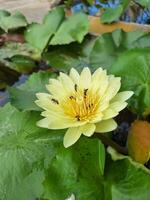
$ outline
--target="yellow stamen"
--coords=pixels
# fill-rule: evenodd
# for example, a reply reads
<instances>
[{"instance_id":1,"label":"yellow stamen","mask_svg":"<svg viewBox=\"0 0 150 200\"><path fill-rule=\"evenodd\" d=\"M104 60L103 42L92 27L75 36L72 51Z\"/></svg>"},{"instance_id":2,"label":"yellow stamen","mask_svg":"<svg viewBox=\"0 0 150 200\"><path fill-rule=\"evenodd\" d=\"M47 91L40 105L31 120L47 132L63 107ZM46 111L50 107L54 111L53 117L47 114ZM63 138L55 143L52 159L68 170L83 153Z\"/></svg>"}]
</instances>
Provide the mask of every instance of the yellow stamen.
<instances>
[{"instance_id":1,"label":"yellow stamen","mask_svg":"<svg viewBox=\"0 0 150 200\"><path fill-rule=\"evenodd\" d=\"M77 90L72 94L68 97L66 101L62 103L62 106L65 113L67 115L77 119L77 121L85 120L86 121L90 121L95 115L96 114L99 107L99 95L91 93L93 92L87 89L83 89L85 90ZM77 89L77 86L76 87Z\"/></svg>"}]
</instances>

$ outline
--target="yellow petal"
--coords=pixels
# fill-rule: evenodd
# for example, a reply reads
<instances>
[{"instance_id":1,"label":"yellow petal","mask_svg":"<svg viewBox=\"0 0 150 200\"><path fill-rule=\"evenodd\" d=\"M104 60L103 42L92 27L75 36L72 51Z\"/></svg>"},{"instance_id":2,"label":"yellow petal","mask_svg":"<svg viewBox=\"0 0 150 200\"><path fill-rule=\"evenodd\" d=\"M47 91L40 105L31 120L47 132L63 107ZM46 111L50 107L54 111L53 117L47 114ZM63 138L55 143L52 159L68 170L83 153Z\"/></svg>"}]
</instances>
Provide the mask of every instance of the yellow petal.
<instances>
[{"instance_id":1,"label":"yellow petal","mask_svg":"<svg viewBox=\"0 0 150 200\"><path fill-rule=\"evenodd\" d=\"M67 94L62 84L59 80L54 79L50 79L49 83L50 84L46 85L47 90L53 95L57 98L61 100L62 99L67 95Z\"/></svg>"},{"instance_id":2,"label":"yellow petal","mask_svg":"<svg viewBox=\"0 0 150 200\"><path fill-rule=\"evenodd\" d=\"M101 75L102 73L103 72L105 71L106 74L106 70L104 70L100 67L96 70L95 71L92 76L92 82L93 80L98 78L98 80Z\"/></svg>"},{"instance_id":3,"label":"yellow petal","mask_svg":"<svg viewBox=\"0 0 150 200\"><path fill-rule=\"evenodd\" d=\"M90 123L96 123L102 120L103 116L102 112L101 111L95 115L90 121Z\"/></svg>"},{"instance_id":4,"label":"yellow petal","mask_svg":"<svg viewBox=\"0 0 150 200\"><path fill-rule=\"evenodd\" d=\"M51 99L52 95L51 95L47 93L36 93L37 98L42 100L45 99Z\"/></svg>"},{"instance_id":5,"label":"yellow petal","mask_svg":"<svg viewBox=\"0 0 150 200\"><path fill-rule=\"evenodd\" d=\"M90 87L91 79L91 73L88 67L85 67L82 71L80 77L80 83L79 81L80 86L82 89L86 89Z\"/></svg>"},{"instance_id":6,"label":"yellow petal","mask_svg":"<svg viewBox=\"0 0 150 200\"><path fill-rule=\"evenodd\" d=\"M124 109L127 105L127 102L115 102L111 103L107 109L102 112L103 114L103 118L104 120L113 118L114 117L118 115L120 111Z\"/></svg>"},{"instance_id":7,"label":"yellow petal","mask_svg":"<svg viewBox=\"0 0 150 200\"><path fill-rule=\"evenodd\" d=\"M36 100L35 103L40 107L46 110L51 110L55 112L62 112L62 110L60 106L52 102L53 96L46 93L37 93L36 95L39 100Z\"/></svg>"},{"instance_id":8,"label":"yellow petal","mask_svg":"<svg viewBox=\"0 0 150 200\"><path fill-rule=\"evenodd\" d=\"M118 115L118 112L115 111L110 108L109 108L104 111L103 112L103 120L111 119L112 118Z\"/></svg>"},{"instance_id":9,"label":"yellow petal","mask_svg":"<svg viewBox=\"0 0 150 200\"><path fill-rule=\"evenodd\" d=\"M112 102L118 101L123 102L129 99L134 93L133 91L123 91L125 92L121 92L117 94L116 95L111 101Z\"/></svg>"},{"instance_id":10,"label":"yellow petal","mask_svg":"<svg viewBox=\"0 0 150 200\"><path fill-rule=\"evenodd\" d=\"M78 127L73 127L68 129L64 137L64 145L66 148L72 145L80 138L81 134L83 134L88 137L89 137L94 133L95 129L96 128L94 124L85 124L85 125Z\"/></svg>"},{"instance_id":11,"label":"yellow petal","mask_svg":"<svg viewBox=\"0 0 150 200\"><path fill-rule=\"evenodd\" d=\"M109 76L109 84L107 88L103 97L102 96L102 101L107 101L107 102L109 101L116 95L120 88L121 84L120 80L122 80L118 77Z\"/></svg>"},{"instance_id":12,"label":"yellow petal","mask_svg":"<svg viewBox=\"0 0 150 200\"><path fill-rule=\"evenodd\" d=\"M36 100L35 103L40 107L43 109L48 111L49 110L50 110L56 113L56 112L61 113L63 113L62 109L58 106L52 105L52 103L45 101Z\"/></svg>"},{"instance_id":13,"label":"yellow petal","mask_svg":"<svg viewBox=\"0 0 150 200\"><path fill-rule=\"evenodd\" d=\"M98 68L94 73L92 76L92 80L91 87L92 91L97 92L99 92L100 96L102 96L107 88L108 84L108 77L106 71L107 70L102 70L102 68Z\"/></svg>"},{"instance_id":14,"label":"yellow petal","mask_svg":"<svg viewBox=\"0 0 150 200\"><path fill-rule=\"evenodd\" d=\"M49 128L49 120L46 118L43 119L37 122L37 126L44 128Z\"/></svg>"},{"instance_id":15,"label":"yellow petal","mask_svg":"<svg viewBox=\"0 0 150 200\"><path fill-rule=\"evenodd\" d=\"M110 104L109 107L111 109L117 112L118 112L122 110L127 106L127 102L114 102Z\"/></svg>"},{"instance_id":16,"label":"yellow petal","mask_svg":"<svg viewBox=\"0 0 150 200\"><path fill-rule=\"evenodd\" d=\"M71 94L73 90L74 92L74 84L72 80L69 76L64 73L60 72L60 76L58 78L66 91L66 92L70 94L70 92Z\"/></svg>"},{"instance_id":17,"label":"yellow petal","mask_svg":"<svg viewBox=\"0 0 150 200\"><path fill-rule=\"evenodd\" d=\"M82 133L79 127L75 127L73 128L69 128L66 133L64 137L63 143L65 148L66 148L74 144L80 137Z\"/></svg>"},{"instance_id":18,"label":"yellow petal","mask_svg":"<svg viewBox=\"0 0 150 200\"><path fill-rule=\"evenodd\" d=\"M66 128L71 127L75 127L83 125L87 123L86 121L77 121L76 118L73 118L69 116L62 112L55 112L51 110L47 111L49 110L42 112L41 115L49 119L49 128L53 129L57 129L57 126L60 130L60 127Z\"/></svg>"},{"instance_id":19,"label":"yellow petal","mask_svg":"<svg viewBox=\"0 0 150 200\"><path fill-rule=\"evenodd\" d=\"M35 103L40 107L46 109L50 109L51 107L50 102L51 104L52 95L45 93L37 93L36 95L39 100L36 100Z\"/></svg>"},{"instance_id":20,"label":"yellow petal","mask_svg":"<svg viewBox=\"0 0 150 200\"><path fill-rule=\"evenodd\" d=\"M106 102L102 101L103 102L100 101L98 110L100 111L98 112L101 112L105 110L109 107L109 102L105 101Z\"/></svg>"},{"instance_id":21,"label":"yellow petal","mask_svg":"<svg viewBox=\"0 0 150 200\"><path fill-rule=\"evenodd\" d=\"M80 75L79 74L73 67L70 71L70 74L69 75L72 80L75 84L79 84Z\"/></svg>"},{"instance_id":22,"label":"yellow petal","mask_svg":"<svg viewBox=\"0 0 150 200\"><path fill-rule=\"evenodd\" d=\"M96 124L96 132L102 133L109 132L117 128L117 122L116 124L115 120L111 119L107 120L105 120L100 122Z\"/></svg>"},{"instance_id":23,"label":"yellow petal","mask_svg":"<svg viewBox=\"0 0 150 200\"><path fill-rule=\"evenodd\" d=\"M57 114L56 117L53 113L53 115L49 115L49 116L45 118L45 121L40 120L38 123L38 124L40 127L44 127L50 129L63 129L71 127L77 127L82 125L86 123L84 122L80 122L70 119L65 118L60 116L58 118Z\"/></svg>"},{"instance_id":24,"label":"yellow petal","mask_svg":"<svg viewBox=\"0 0 150 200\"><path fill-rule=\"evenodd\" d=\"M81 125L80 129L83 134L84 135L88 137L89 137L94 134L95 128L96 128L95 124L86 124L82 126Z\"/></svg>"}]
</instances>

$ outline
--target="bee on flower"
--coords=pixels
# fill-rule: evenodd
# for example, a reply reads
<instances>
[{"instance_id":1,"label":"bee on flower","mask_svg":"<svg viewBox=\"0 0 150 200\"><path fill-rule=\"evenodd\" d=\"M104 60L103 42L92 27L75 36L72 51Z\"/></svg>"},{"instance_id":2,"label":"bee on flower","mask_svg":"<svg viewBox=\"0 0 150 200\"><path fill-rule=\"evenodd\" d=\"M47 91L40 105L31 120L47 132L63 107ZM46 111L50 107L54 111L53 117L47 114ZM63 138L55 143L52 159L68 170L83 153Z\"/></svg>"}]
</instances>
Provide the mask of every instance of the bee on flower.
<instances>
[{"instance_id":1,"label":"bee on flower","mask_svg":"<svg viewBox=\"0 0 150 200\"><path fill-rule=\"evenodd\" d=\"M121 79L112 75L107 75L107 72L101 68L99 68L91 75L90 69L86 67L82 71L80 75L73 67L70 71L69 75L64 73L60 73L58 79L50 79L49 83L46 87L49 93L37 93L36 95L38 99L34 102L40 107L44 110L41 115L45 118L37 122L38 126L50 129L67 129L65 134L63 143L66 148L72 145L79 139L82 134L88 137L92 136L96 132L102 133L109 132L117 128L117 124L113 118L118 115L120 111L124 109L127 105L126 100L130 98L133 94L133 91L128 91L118 92L121 86Z\"/></svg>"}]
</instances>

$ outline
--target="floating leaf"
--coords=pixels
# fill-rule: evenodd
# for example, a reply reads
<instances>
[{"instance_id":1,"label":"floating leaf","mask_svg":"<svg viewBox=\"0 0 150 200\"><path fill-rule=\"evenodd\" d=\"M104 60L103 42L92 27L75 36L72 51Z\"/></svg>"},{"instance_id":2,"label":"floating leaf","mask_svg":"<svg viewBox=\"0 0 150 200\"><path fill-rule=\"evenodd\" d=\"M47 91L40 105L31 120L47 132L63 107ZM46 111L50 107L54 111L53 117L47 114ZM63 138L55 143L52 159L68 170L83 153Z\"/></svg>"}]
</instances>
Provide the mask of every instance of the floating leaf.
<instances>
[{"instance_id":1,"label":"floating leaf","mask_svg":"<svg viewBox=\"0 0 150 200\"><path fill-rule=\"evenodd\" d=\"M150 46L150 35L149 33L141 32L137 31L137 32L126 33L120 30L118 30L111 33L103 34L96 38L93 37L91 38L86 37L84 41L80 44L74 43L67 45L57 46L49 49L49 52L43 54L43 58L49 65L57 68L58 69L66 72L67 71L72 67L76 68L80 70L84 67L90 67L92 71L93 70L97 69L98 67L102 67L107 68L107 69L113 65L113 64L121 54L122 53L129 49L138 48L144 48Z\"/></svg>"},{"instance_id":2,"label":"floating leaf","mask_svg":"<svg viewBox=\"0 0 150 200\"><path fill-rule=\"evenodd\" d=\"M9 61L10 62L9 66L10 64L10 68L14 69L16 71L23 73L29 73L33 71L36 67L36 65L34 61L29 57L20 55L15 55L17 56L13 56Z\"/></svg>"},{"instance_id":3,"label":"floating leaf","mask_svg":"<svg viewBox=\"0 0 150 200\"><path fill-rule=\"evenodd\" d=\"M109 147L108 151L111 155L112 159L116 161L113 161L108 158L107 159L105 171L105 180L107 180L105 183L105 189L106 199L110 199L121 200L119 199L126 200L128 199L133 200L139 200L143 199L144 200L148 200L149 198L150 192L148 188L150 187L150 170L146 169L147 168L140 164L139 163L133 162L129 156L125 156L117 153L116 151Z\"/></svg>"},{"instance_id":4,"label":"floating leaf","mask_svg":"<svg viewBox=\"0 0 150 200\"><path fill-rule=\"evenodd\" d=\"M53 45L68 44L74 41L81 43L85 35L88 33L89 25L88 19L86 15L82 13L76 13L66 19L61 25L50 42L51 45Z\"/></svg>"},{"instance_id":5,"label":"floating leaf","mask_svg":"<svg viewBox=\"0 0 150 200\"><path fill-rule=\"evenodd\" d=\"M20 182L16 183L16 184L13 188L12 187L10 192L10 190L8 191L11 193L7 194L4 193L4 200L6 196L7 200L20 200L20 196L21 198L21 200L32 200L36 198L37 197L41 197L43 193L43 187L42 182L43 182L45 177L44 176L44 171L35 169L33 172L28 175Z\"/></svg>"},{"instance_id":6,"label":"floating leaf","mask_svg":"<svg viewBox=\"0 0 150 200\"><path fill-rule=\"evenodd\" d=\"M25 17L19 12L14 13L16 14L10 14L8 11L0 10L0 26L3 30L7 32L8 30L16 28L23 27L27 26L27 21Z\"/></svg>"},{"instance_id":7,"label":"floating leaf","mask_svg":"<svg viewBox=\"0 0 150 200\"><path fill-rule=\"evenodd\" d=\"M61 23L64 18L64 11L63 7L57 7L48 13L46 17L44 18L43 23L44 24L40 24L34 23L29 26L25 34L25 38L27 42L31 44L32 46L36 48L41 52L42 52L44 48L45 48L48 43L50 39L54 34L57 30Z\"/></svg>"},{"instance_id":8,"label":"floating leaf","mask_svg":"<svg viewBox=\"0 0 150 200\"><path fill-rule=\"evenodd\" d=\"M45 192L44 198L51 200L65 199L73 193L74 193L77 200L87 200L104 199L102 178L100 174L101 174L99 166L99 145L103 145L97 139L93 139L93 140L85 138L81 138L76 144L66 150L64 147L60 148L60 149L56 156L52 161L47 175L46 181L44 182Z\"/></svg>"},{"instance_id":9,"label":"floating leaf","mask_svg":"<svg viewBox=\"0 0 150 200\"><path fill-rule=\"evenodd\" d=\"M118 200L122 199L125 200L129 199L134 200L142 200L140 199L148 200L150 193L149 189L150 185L150 173L148 169L141 165L130 161L130 157L121 155L120 157L112 151L108 153L115 155L116 161L113 161L107 154L104 177L100 174L98 163L99 155L99 140L95 139L81 138L75 145L68 149L60 148L55 158L53 159L49 168L46 180L44 183L45 192L44 193L44 197L49 200L65 199L73 193L76 199L81 200L87 200L104 199L108 200L113 199Z\"/></svg>"},{"instance_id":10,"label":"floating leaf","mask_svg":"<svg viewBox=\"0 0 150 200\"><path fill-rule=\"evenodd\" d=\"M56 75L49 72L41 72L43 71L37 73L33 73L25 83L17 87L13 87L9 88L10 98L11 103L17 108L21 110L40 110L40 108L34 103L36 99L36 93L41 92L45 92L46 90L46 86L44 86L48 83L49 79L50 78L55 76Z\"/></svg>"},{"instance_id":11,"label":"floating leaf","mask_svg":"<svg viewBox=\"0 0 150 200\"><path fill-rule=\"evenodd\" d=\"M67 72L73 67L80 70L85 66L86 68L88 64L88 56L94 42L92 39L92 41L88 40L86 40L81 44L73 44L65 45L54 48L48 52L44 54L43 55L43 60L45 60L46 61L48 65L52 66L62 71Z\"/></svg>"},{"instance_id":12,"label":"floating leaf","mask_svg":"<svg viewBox=\"0 0 150 200\"><path fill-rule=\"evenodd\" d=\"M36 126L36 122L40 119L39 113L20 112L16 109L8 104L6 106L0 109L0 130L1 128L0 137L0 178L1 176L0 183L0 197L4 196L8 200L19 199L21 194L23 195L20 199L26 200L30 199L26 197L29 197L34 199L43 193L43 188L42 184L44 177L43 170L47 168L50 161L55 154L56 148L58 143L62 142L62 137L60 132L47 130L48 129L42 129ZM36 187L32 186L33 183Z\"/></svg>"},{"instance_id":13,"label":"floating leaf","mask_svg":"<svg viewBox=\"0 0 150 200\"><path fill-rule=\"evenodd\" d=\"M146 49L136 49L130 50L126 52L119 56L118 60L117 60L110 69L111 73L122 78L122 90L129 90L134 91L134 95L133 96L130 100L129 102L132 109L133 109L140 114L142 114L150 105L150 79L149 75L150 71L150 50L145 48Z\"/></svg>"},{"instance_id":14,"label":"floating leaf","mask_svg":"<svg viewBox=\"0 0 150 200\"><path fill-rule=\"evenodd\" d=\"M19 56L17 55L29 57L31 59L38 60L39 58L39 54L30 44L24 43L23 44L14 42L6 42L5 45L0 48L0 62L4 64L5 66L13 68L12 64L11 66L11 62L10 58L12 58L14 56Z\"/></svg>"}]
</instances>

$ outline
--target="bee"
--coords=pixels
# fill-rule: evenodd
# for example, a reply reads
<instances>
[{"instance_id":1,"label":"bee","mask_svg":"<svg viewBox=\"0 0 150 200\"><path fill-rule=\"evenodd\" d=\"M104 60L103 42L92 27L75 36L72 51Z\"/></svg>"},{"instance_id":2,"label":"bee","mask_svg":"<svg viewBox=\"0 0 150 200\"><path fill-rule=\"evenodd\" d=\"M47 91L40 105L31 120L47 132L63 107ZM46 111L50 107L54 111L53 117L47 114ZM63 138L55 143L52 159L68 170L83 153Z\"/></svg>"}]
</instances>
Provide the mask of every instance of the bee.
<instances>
[{"instance_id":1,"label":"bee","mask_svg":"<svg viewBox=\"0 0 150 200\"><path fill-rule=\"evenodd\" d=\"M84 89L84 98L88 97L87 96L88 89Z\"/></svg>"},{"instance_id":2,"label":"bee","mask_svg":"<svg viewBox=\"0 0 150 200\"><path fill-rule=\"evenodd\" d=\"M53 98L52 97L51 101L56 104L58 105L59 104L58 100L57 100Z\"/></svg>"}]
</instances>

